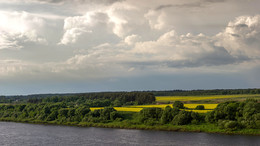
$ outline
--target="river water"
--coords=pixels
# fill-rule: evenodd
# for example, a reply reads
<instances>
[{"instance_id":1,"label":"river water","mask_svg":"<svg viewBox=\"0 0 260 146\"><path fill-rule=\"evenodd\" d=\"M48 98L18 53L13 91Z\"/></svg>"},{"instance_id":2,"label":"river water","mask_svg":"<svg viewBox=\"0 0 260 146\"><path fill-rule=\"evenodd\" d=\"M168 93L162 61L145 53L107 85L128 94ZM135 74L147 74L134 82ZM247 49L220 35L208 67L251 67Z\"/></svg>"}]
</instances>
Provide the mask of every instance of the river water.
<instances>
[{"instance_id":1,"label":"river water","mask_svg":"<svg viewBox=\"0 0 260 146\"><path fill-rule=\"evenodd\" d=\"M51 125L43 125L29 124L9 122L0 122L0 145L2 146L6 145L23 146L37 145L42 146L50 145L69 146L78 145L82 146L87 145L109 145L113 146L120 145L139 145L143 146L162 145L175 145L186 146L190 145L194 146L198 145L213 146L260 146L260 137L258 136L225 135L217 134L200 133L180 132L158 131L135 130L102 128L84 127L57 126Z\"/></svg>"}]
</instances>

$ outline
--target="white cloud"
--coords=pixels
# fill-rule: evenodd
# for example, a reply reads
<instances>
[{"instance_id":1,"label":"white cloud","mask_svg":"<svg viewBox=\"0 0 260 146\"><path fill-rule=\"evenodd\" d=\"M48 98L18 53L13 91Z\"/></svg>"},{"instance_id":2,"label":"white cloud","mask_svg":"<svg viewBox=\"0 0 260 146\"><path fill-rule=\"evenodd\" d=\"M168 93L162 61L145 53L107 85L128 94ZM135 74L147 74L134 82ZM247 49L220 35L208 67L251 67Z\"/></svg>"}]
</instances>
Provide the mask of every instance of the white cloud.
<instances>
[{"instance_id":1,"label":"white cloud","mask_svg":"<svg viewBox=\"0 0 260 146\"><path fill-rule=\"evenodd\" d=\"M18 44L21 42L29 42L46 43L46 40L41 36L40 35L40 30L44 25L45 21L42 19L34 16L26 12L2 12L1 10L0 15L0 41L1 49L18 49L22 47Z\"/></svg>"},{"instance_id":2,"label":"white cloud","mask_svg":"<svg viewBox=\"0 0 260 146\"><path fill-rule=\"evenodd\" d=\"M165 17L167 17L165 13L162 11L158 11L160 12L153 10L149 10L148 13L147 12L144 16L149 22L150 27L153 29L160 30L166 27L165 19L168 19Z\"/></svg>"},{"instance_id":3,"label":"white cloud","mask_svg":"<svg viewBox=\"0 0 260 146\"><path fill-rule=\"evenodd\" d=\"M238 17L233 21L229 22L229 23L225 30L217 35L217 36L220 40L219 45L221 45L225 47L232 55L239 56L244 56L248 57L252 59L259 59L260 53L260 15L255 15L257 16L242 16Z\"/></svg>"},{"instance_id":4,"label":"white cloud","mask_svg":"<svg viewBox=\"0 0 260 146\"><path fill-rule=\"evenodd\" d=\"M33 76L53 76L57 75L66 78L72 77L85 79L124 76L142 72L148 74L152 71L169 70L180 70L186 68L192 70L210 68L220 68L225 69L229 66L237 66L257 59L260 54L259 52L260 24L259 16L242 16L229 23L225 30L213 29L221 33L215 35L207 34L199 34L200 30L205 30L204 26L211 20L215 19L215 15L209 18L210 14L215 14L216 10L205 13L213 4L209 6L201 7L187 1L158 1L145 2L123 1L116 3L117 1L103 0L100 5L93 1L75 1L75 6L69 7L70 1L54 0L49 0L44 2L40 0L28 0L27 4L33 1L35 6L45 8L49 8L54 12L43 13L32 8L28 10L37 12L0 12L0 47L1 51L9 55L2 60L0 69L1 75L25 75L27 73ZM29 61L29 57L36 55L30 52L34 47L41 50L39 54L47 58L51 58L47 55L58 53L61 59L48 59L41 61L41 65L35 63L41 59L35 57ZM25 56L20 58L20 55L13 55L14 51L5 51L5 49L17 49L22 48L25 43L29 49L20 53ZM46 42L45 37L53 41L51 45L45 45L49 48L45 50L41 45L34 45L37 43L42 43ZM223 14L218 18L211 23L215 24L221 20L221 27L224 28ZM54 10L58 6L67 9L63 11ZM78 6L84 8L79 11L74 8ZM92 4L86 8L83 7L89 2ZM50 28L49 22L52 22L52 27Z\"/></svg>"},{"instance_id":5,"label":"white cloud","mask_svg":"<svg viewBox=\"0 0 260 146\"><path fill-rule=\"evenodd\" d=\"M63 44L65 45L73 43L76 43L80 36L81 36L87 33L91 35L101 35L100 33L104 33L103 35L109 33L111 34L111 29L112 25L109 22L109 20L108 15L102 12L94 11L92 12L88 12L84 15L83 16L79 16L69 17L64 20L64 30L65 32L59 44ZM88 38L85 38L85 40L88 40Z\"/></svg>"},{"instance_id":6,"label":"white cloud","mask_svg":"<svg viewBox=\"0 0 260 146\"><path fill-rule=\"evenodd\" d=\"M141 37L135 34L127 36L124 40L125 43L129 45L132 45L139 41Z\"/></svg>"},{"instance_id":7,"label":"white cloud","mask_svg":"<svg viewBox=\"0 0 260 146\"><path fill-rule=\"evenodd\" d=\"M232 64L238 62L244 61L230 55L224 47L214 45L215 40L212 38L201 34L197 35L188 34L186 35L180 35L182 36L177 35L175 31L169 31L161 36L155 41L140 42L136 43L133 53L137 54L142 55L141 59L137 61L142 65L142 63L157 66L171 67L175 68L184 67L191 67L210 66L214 66Z\"/></svg>"}]
</instances>

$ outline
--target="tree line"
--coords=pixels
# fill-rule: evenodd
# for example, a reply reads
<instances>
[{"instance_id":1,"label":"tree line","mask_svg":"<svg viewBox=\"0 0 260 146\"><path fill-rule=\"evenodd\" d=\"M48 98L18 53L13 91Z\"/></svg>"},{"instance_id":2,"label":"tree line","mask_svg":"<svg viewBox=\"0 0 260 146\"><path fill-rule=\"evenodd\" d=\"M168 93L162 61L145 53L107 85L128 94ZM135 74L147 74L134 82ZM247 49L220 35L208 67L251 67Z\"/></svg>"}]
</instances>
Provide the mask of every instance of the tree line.
<instances>
[{"instance_id":1,"label":"tree line","mask_svg":"<svg viewBox=\"0 0 260 146\"><path fill-rule=\"evenodd\" d=\"M149 126L166 125L186 125L209 124L215 124L221 129L234 130L247 128L250 129L260 129L260 103L256 100L250 99L242 102L234 101L230 101L219 104L213 111L205 114L201 114L189 111L186 112L182 102L177 101L173 103L173 108L169 106L164 109L158 108L143 108L139 113L121 112L116 111L113 107L106 107L102 109L91 111L88 105L83 104L79 105L64 102L50 103L42 103L32 104L32 103L12 105L0 105L0 120L21 121L50 122L61 124L65 124L69 123L76 124L84 122L87 123L108 123L112 122L127 123L135 125L145 125Z\"/></svg>"},{"instance_id":2,"label":"tree line","mask_svg":"<svg viewBox=\"0 0 260 146\"><path fill-rule=\"evenodd\" d=\"M62 102L80 104L88 104L89 106L98 107L110 106L135 105L149 104L155 102L155 97L152 93L146 92L102 92L98 93L84 93L72 95L66 95L58 96L60 95L50 96L43 96L43 99L38 96L34 97L34 96L27 97L29 98L23 97L18 96L16 97L6 97L4 96L0 97L0 103L53 103Z\"/></svg>"},{"instance_id":3,"label":"tree line","mask_svg":"<svg viewBox=\"0 0 260 146\"><path fill-rule=\"evenodd\" d=\"M242 94L260 94L260 89L215 89L211 90L176 90L158 91L148 91L154 94L156 96L194 96L211 95L225 95Z\"/></svg>"}]
</instances>

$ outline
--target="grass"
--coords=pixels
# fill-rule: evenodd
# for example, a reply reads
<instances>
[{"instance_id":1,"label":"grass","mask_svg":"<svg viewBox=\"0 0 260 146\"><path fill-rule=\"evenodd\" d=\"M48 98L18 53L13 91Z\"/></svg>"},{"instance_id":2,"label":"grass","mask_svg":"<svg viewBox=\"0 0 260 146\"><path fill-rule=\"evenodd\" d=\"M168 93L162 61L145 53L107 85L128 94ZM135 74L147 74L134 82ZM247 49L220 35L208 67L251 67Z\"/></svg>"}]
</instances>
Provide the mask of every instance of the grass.
<instances>
[{"instance_id":1,"label":"grass","mask_svg":"<svg viewBox=\"0 0 260 146\"><path fill-rule=\"evenodd\" d=\"M180 101L191 101L208 100L220 99L237 98L259 98L260 96L260 94L239 94L237 95L218 95L202 96L157 96L156 99L157 102L162 102L177 101L177 100Z\"/></svg>"}]
</instances>

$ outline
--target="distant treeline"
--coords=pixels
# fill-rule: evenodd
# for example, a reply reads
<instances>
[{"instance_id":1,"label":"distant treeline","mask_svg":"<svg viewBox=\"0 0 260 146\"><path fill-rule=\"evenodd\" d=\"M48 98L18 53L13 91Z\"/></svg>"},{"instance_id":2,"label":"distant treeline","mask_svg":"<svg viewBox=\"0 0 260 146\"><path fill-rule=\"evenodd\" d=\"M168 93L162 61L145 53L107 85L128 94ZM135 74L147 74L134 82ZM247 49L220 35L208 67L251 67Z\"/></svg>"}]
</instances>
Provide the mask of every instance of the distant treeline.
<instances>
[{"instance_id":1,"label":"distant treeline","mask_svg":"<svg viewBox=\"0 0 260 146\"><path fill-rule=\"evenodd\" d=\"M118 100L113 104L121 105L144 104L148 104L154 102L155 100L154 96L190 96L213 95L220 95L243 94L260 94L260 89L215 89L213 90L178 90L156 91L146 91L124 92L108 92L86 93L76 93L54 94L37 94L27 95L5 96L0 96L0 103L24 103L28 102L32 103L45 102L59 102L63 101L68 102L77 102L81 103L86 101L93 100L97 101L100 100L108 100L111 102L115 102L113 101Z\"/></svg>"},{"instance_id":2,"label":"distant treeline","mask_svg":"<svg viewBox=\"0 0 260 146\"><path fill-rule=\"evenodd\" d=\"M156 96L191 96L208 95L224 95L241 94L260 94L260 89L216 89L212 90L176 90L158 91L148 91L154 94Z\"/></svg>"},{"instance_id":3,"label":"distant treeline","mask_svg":"<svg viewBox=\"0 0 260 146\"><path fill-rule=\"evenodd\" d=\"M155 97L152 93L144 92L104 92L100 93L86 93L71 95L64 95L60 96L56 95L57 96L43 97L42 98L35 96L37 97L32 97L24 98L26 97L21 98L15 97L11 98L5 97L0 97L0 102L3 103L53 103L62 102L78 104L89 104L89 106L95 107L114 106L131 105L135 105L150 104L154 102L155 102Z\"/></svg>"}]
</instances>

